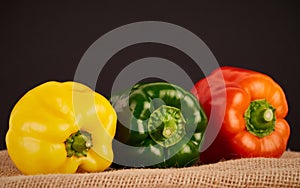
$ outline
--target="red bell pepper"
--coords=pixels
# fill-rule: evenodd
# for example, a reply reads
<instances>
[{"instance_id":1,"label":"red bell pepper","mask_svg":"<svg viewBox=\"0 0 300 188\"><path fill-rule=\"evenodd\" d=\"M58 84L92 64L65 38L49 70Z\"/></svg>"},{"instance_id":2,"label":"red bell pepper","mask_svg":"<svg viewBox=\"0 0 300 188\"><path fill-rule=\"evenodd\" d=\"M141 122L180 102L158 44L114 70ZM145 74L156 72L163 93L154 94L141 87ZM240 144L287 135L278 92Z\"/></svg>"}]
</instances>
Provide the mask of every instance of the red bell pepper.
<instances>
[{"instance_id":1,"label":"red bell pepper","mask_svg":"<svg viewBox=\"0 0 300 188\"><path fill-rule=\"evenodd\" d=\"M218 162L222 159L228 159L244 157L280 157L286 149L287 143L290 133L290 129L286 120L284 119L288 112L288 106L284 92L278 84L268 76L264 74L244 69L232 67L221 67L205 78L196 83L194 87L191 91L198 99L209 118L213 107L217 115L219 110L226 104L224 117L220 116L216 116L222 124L216 138L208 148L200 154L200 160L204 163ZM227 94L220 99L222 90ZM212 99L217 100L217 102L212 101Z\"/></svg>"}]
</instances>

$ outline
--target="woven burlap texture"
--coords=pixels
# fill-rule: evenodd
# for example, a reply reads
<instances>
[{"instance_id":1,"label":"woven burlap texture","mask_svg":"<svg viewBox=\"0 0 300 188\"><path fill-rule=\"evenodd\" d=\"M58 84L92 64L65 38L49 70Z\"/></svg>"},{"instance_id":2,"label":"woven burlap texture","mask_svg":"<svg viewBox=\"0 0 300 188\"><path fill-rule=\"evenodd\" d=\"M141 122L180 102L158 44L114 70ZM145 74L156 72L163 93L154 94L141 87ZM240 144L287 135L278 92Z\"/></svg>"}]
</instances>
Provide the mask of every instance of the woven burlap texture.
<instances>
[{"instance_id":1,"label":"woven burlap texture","mask_svg":"<svg viewBox=\"0 0 300 188\"><path fill-rule=\"evenodd\" d=\"M0 187L6 188L15 187L29 188L40 187L128 187L218 187L300 187L300 153L296 152L285 152L283 156L279 159L271 158L250 158L231 160L220 162L215 164L201 165L191 167L175 169L127 169L117 170L111 169L105 172L93 173L60 174L40 175L29 176L23 175L17 170L11 161L6 151L0 151Z\"/></svg>"}]
</instances>

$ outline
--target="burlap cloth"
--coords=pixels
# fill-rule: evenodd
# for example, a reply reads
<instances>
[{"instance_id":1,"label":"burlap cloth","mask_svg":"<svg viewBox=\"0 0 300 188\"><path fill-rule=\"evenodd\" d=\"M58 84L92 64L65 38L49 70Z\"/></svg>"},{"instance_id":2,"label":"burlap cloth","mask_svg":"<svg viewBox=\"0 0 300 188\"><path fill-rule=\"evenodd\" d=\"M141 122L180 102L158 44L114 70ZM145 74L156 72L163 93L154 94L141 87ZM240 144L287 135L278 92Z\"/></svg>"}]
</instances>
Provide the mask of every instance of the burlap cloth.
<instances>
[{"instance_id":1,"label":"burlap cloth","mask_svg":"<svg viewBox=\"0 0 300 188\"><path fill-rule=\"evenodd\" d=\"M300 187L300 153L288 151L279 159L269 158L259 158L230 160L208 165L200 165L186 168L174 169L126 169L118 170L110 169L104 172L96 173L59 174L26 176L21 174L15 167L11 161L6 151L0 151L0 187L26 187L30 188L39 187L144 187L233 187Z\"/></svg>"}]
</instances>

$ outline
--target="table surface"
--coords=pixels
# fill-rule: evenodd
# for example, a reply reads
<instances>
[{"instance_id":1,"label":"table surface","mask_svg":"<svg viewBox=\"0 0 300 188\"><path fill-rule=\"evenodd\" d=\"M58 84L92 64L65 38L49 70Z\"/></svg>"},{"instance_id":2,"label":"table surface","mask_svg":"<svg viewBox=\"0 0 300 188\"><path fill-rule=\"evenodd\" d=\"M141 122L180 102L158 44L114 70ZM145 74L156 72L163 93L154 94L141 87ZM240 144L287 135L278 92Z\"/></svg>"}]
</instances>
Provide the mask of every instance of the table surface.
<instances>
[{"instance_id":1,"label":"table surface","mask_svg":"<svg viewBox=\"0 0 300 188\"><path fill-rule=\"evenodd\" d=\"M224 161L213 164L193 166L194 167L161 169L110 169L104 172L92 173L60 174L36 175L23 175L13 164L8 155L5 149L0 152L0 187L14 187L18 186L27 187L75 187L73 186L85 187L98 186L109 187L196 187L200 185L207 187L293 187L300 187L300 152L295 152L289 151L285 152L281 158L247 158Z\"/></svg>"}]
</instances>

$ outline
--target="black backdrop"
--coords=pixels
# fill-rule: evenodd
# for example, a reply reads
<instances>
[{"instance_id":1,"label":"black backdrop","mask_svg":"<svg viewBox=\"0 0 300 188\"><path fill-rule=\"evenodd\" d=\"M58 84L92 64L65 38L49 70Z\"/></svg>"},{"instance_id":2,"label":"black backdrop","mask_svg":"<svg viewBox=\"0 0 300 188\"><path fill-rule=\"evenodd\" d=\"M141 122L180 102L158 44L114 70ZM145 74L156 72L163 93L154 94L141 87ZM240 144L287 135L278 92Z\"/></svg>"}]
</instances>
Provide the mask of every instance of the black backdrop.
<instances>
[{"instance_id":1,"label":"black backdrop","mask_svg":"<svg viewBox=\"0 0 300 188\"><path fill-rule=\"evenodd\" d=\"M0 106L0 149L5 149L5 137L8 127L9 113L19 98L27 91L37 85L49 80L65 81L73 79L76 68L82 56L89 46L102 35L117 27L130 23L140 21L166 21L184 27L197 35L206 43L217 59L220 65L227 65L247 68L265 73L269 75L282 86L286 93L289 105L289 113L287 117L291 127L291 135L288 148L300 151L299 121L300 91L298 87L300 75L297 64L300 58L299 4L295 1L281 1L211 1L196 3L186 2L178 3L171 1L141 3L140 1L127 1L131 4L120 3L110 4L99 1L64 1L64 3L44 2L15 2L1 1L0 6L0 72L1 89ZM166 58L176 63L186 70L194 82L204 77L197 69L191 69L192 63L190 59L180 51L167 46L155 44L142 44L129 47L116 54L101 73L98 82L102 82L96 90L106 96L110 93L111 85L119 71L132 61L145 57L154 56Z\"/></svg>"}]
</instances>

